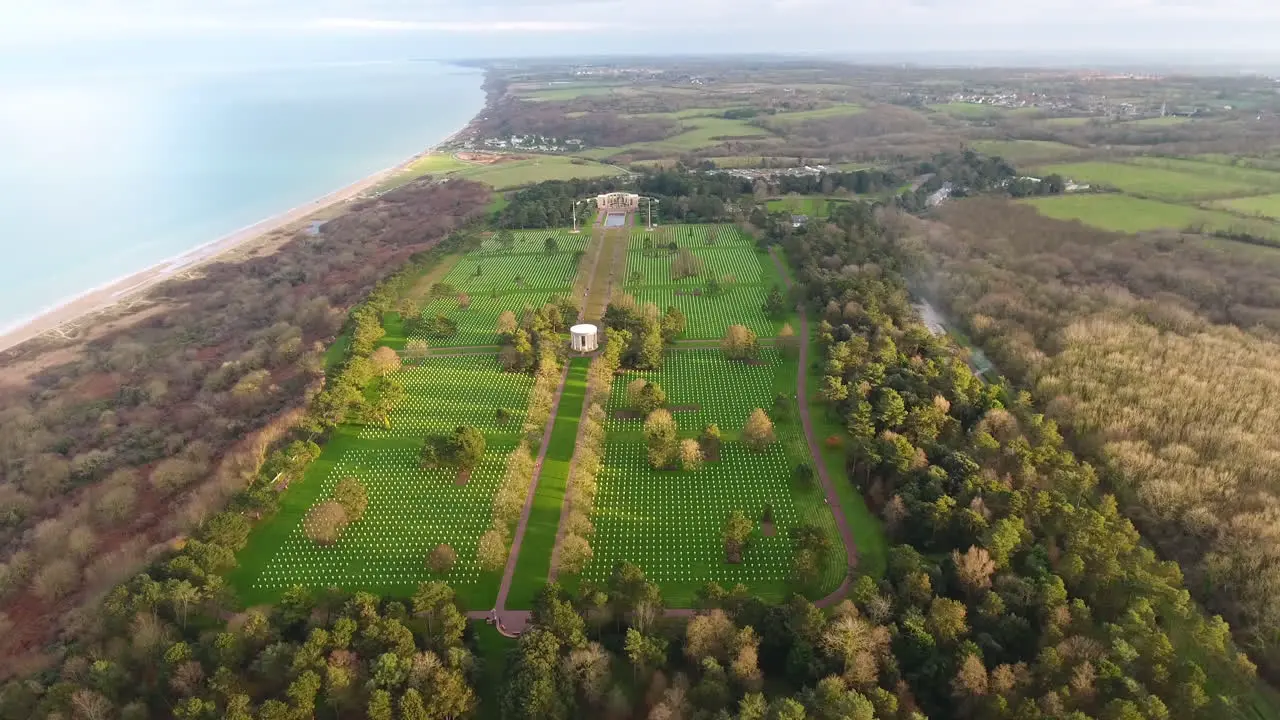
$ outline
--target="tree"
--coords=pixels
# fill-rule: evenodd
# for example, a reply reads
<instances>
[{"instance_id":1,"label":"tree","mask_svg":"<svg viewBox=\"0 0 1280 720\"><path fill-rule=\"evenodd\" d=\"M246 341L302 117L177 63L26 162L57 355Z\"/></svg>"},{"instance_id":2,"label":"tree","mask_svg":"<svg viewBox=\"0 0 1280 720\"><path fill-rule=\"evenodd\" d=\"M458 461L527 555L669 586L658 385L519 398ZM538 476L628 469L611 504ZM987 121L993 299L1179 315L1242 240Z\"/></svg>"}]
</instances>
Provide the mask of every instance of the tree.
<instances>
[{"instance_id":1,"label":"tree","mask_svg":"<svg viewBox=\"0 0 1280 720\"><path fill-rule=\"evenodd\" d=\"M686 332L687 325L687 319L684 313L674 306L668 306L660 320L660 328L662 336L665 342L669 343L673 342Z\"/></svg>"},{"instance_id":2,"label":"tree","mask_svg":"<svg viewBox=\"0 0 1280 720\"><path fill-rule=\"evenodd\" d=\"M475 428L468 426L461 426L455 429L450 442L450 463L463 471L470 471L481 461L486 449L486 441L484 435Z\"/></svg>"},{"instance_id":3,"label":"tree","mask_svg":"<svg viewBox=\"0 0 1280 720\"><path fill-rule=\"evenodd\" d=\"M303 528L305 536L314 543L325 546L335 544L348 523L348 519L344 508L339 502L331 500L317 504L310 509L303 521Z\"/></svg>"},{"instance_id":4,"label":"tree","mask_svg":"<svg viewBox=\"0 0 1280 720\"><path fill-rule=\"evenodd\" d=\"M678 432L676 424L670 412L663 409L658 409L650 413L644 424L644 434L647 446L648 460L651 467L658 469L667 469L675 463L679 450Z\"/></svg>"},{"instance_id":5,"label":"tree","mask_svg":"<svg viewBox=\"0 0 1280 720\"><path fill-rule=\"evenodd\" d=\"M784 356L790 358L795 357L798 353L800 340L798 339L794 330L789 323L784 323L775 341L775 345Z\"/></svg>"},{"instance_id":6,"label":"tree","mask_svg":"<svg viewBox=\"0 0 1280 720\"><path fill-rule=\"evenodd\" d=\"M753 528L753 524L741 510L735 510L728 516L722 531L727 562L736 564L741 562Z\"/></svg>"},{"instance_id":7,"label":"tree","mask_svg":"<svg viewBox=\"0 0 1280 720\"><path fill-rule=\"evenodd\" d=\"M371 364L377 374L384 377L400 369L401 365L401 360L396 351L389 347L384 346L376 349L370 357Z\"/></svg>"},{"instance_id":8,"label":"tree","mask_svg":"<svg viewBox=\"0 0 1280 720\"><path fill-rule=\"evenodd\" d=\"M968 626L966 620L966 606L961 602L947 598L934 598L931 604L927 620L927 626L931 634L941 642L954 642L962 635L968 632Z\"/></svg>"},{"instance_id":9,"label":"tree","mask_svg":"<svg viewBox=\"0 0 1280 720\"><path fill-rule=\"evenodd\" d=\"M410 360L416 362L422 362L429 355L429 345L426 340L417 339L407 341L405 349L405 356Z\"/></svg>"},{"instance_id":10,"label":"tree","mask_svg":"<svg viewBox=\"0 0 1280 720\"><path fill-rule=\"evenodd\" d=\"M505 338L510 338L514 336L519 327L517 321L514 311L508 310L504 310L498 317L496 325L496 333Z\"/></svg>"},{"instance_id":11,"label":"tree","mask_svg":"<svg viewBox=\"0 0 1280 720\"><path fill-rule=\"evenodd\" d=\"M562 539L558 560L560 573L576 574L582 572L593 558L593 552L588 541L584 538L575 534L569 534Z\"/></svg>"},{"instance_id":12,"label":"tree","mask_svg":"<svg viewBox=\"0 0 1280 720\"><path fill-rule=\"evenodd\" d=\"M705 460L706 459L719 459L722 440L722 435L720 430L716 424L712 423L705 426L698 440Z\"/></svg>"},{"instance_id":13,"label":"tree","mask_svg":"<svg viewBox=\"0 0 1280 720\"><path fill-rule=\"evenodd\" d=\"M392 701L390 693L384 689L378 688L371 693L367 708L366 714L369 720L393 720Z\"/></svg>"},{"instance_id":14,"label":"tree","mask_svg":"<svg viewBox=\"0 0 1280 720\"><path fill-rule=\"evenodd\" d=\"M957 579L971 597L978 597L991 586L991 578L997 567L986 549L972 545L963 555L957 550L953 550L951 556Z\"/></svg>"},{"instance_id":15,"label":"tree","mask_svg":"<svg viewBox=\"0 0 1280 720\"><path fill-rule=\"evenodd\" d=\"M661 638L648 636L641 633L634 628L628 628L626 633L624 646L627 657L634 669L634 674L638 677L643 676L664 666L667 659L667 641Z\"/></svg>"},{"instance_id":16,"label":"tree","mask_svg":"<svg viewBox=\"0 0 1280 720\"><path fill-rule=\"evenodd\" d=\"M482 570L488 572L495 572L503 569L507 562L508 549L505 534L497 528L493 528L483 534L480 538L477 550L477 559Z\"/></svg>"},{"instance_id":17,"label":"tree","mask_svg":"<svg viewBox=\"0 0 1280 720\"><path fill-rule=\"evenodd\" d=\"M553 236L548 236L544 243L545 252L549 255L553 255L559 251L559 244L557 239Z\"/></svg>"},{"instance_id":18,"label":"tree","mask_svg":"<svg viewBox=\"0 0 1280 720\"><path fill-rule=\"evenodd\" d=\"M457 300L459 308L464 310L469 309L472 301L471 296L465 293L459 293Z\"/></svg>"},{"instance_id":19,"label":"tree","mask_svg":"<svg viewBox=\"0 0 1280 720\"><path fill-rule=\"evenodd\" d=\"M700 445L698 441L691 438L680 441L679 452L681 468L686 471L695 471L701 467L704 461L703 453Z\"/></svg>"},{"instance_id":20,"label":"tree","mask_svg":"<svg viewBox=\"0 0 1280 720\"><path fill-rule=\"evenodd\" d=\"M702 259L696 256L689 250L681 247L677 252L677 257L672 261L671 270L672 279L678 281L690 277L696 277L702 274L704 265Z\"/></svg>"},{"instance_id":21,"label":"tree","mask_svg":"<svg viewBox=\"0 0 1280 720\"><path fill-rule=\"evenodd\" d=\"M728 328L724 337L721 342L721 348L726 358L733 360L750 360L758 356L759 352L758 339L756 334L748 328L742 325L733 325Z\"/></svg>"},{"instance_id":22,"label":"tree","mask_svg":"<svg viewBox=\"0 0 1280 720\"><path fill-rule=\"evenodd\" d=\"M751 450L757 452L763 452L775 442L773 423L762 409L756 408L751 413L742 431L742 441Z\"/></svg>"},{"instance_id":23,"label":"tree","mask_svg":"<svg viewBox=\"0 0 1280 720\"><path fill-rule=\"evenodd\" d=\"M442 544L435 547L428 555L426 562L427 566L434 574L441 575L449 573L453 568L456 562L457 556L453 548L446 544Z\"/></svg>"},{"instance_id":24,"label":"tree","mask_svg":"<svg viewBox=\"0 0 1280 720\"><path fill-rule=\"evenodd\" d=\"M353 477L346 477L339 481L334 491L334 498L343 508L349 522L359 522L363 517L368 505L368 495L365 486Z\"/></svg>"},{"instance_id":25,"label":"tree","mask_svg":"<svg viewBox=\"0 0 1280 720\"><path fill-rule=\"evenodd\" d=\"M762 309L766 316L776 319L782 317L786 312L786 301L780 289L776 285L771 288L763 304Z\"/></svg>"},{"instance_id":26,"label":"tree","mask_svg":"<svg viewBox=\"0 0 1280 720\"><path fill-rule=\"evenodd\" d=\"M891 388L884 387L880 389L876 402L876 417L881 429L895 430L900 427L905 420L907 415L905 405L901 395Z\"/></svg>"},{"instance_id":27,"label":"tree","mask_svg":"<svg viewBox=\"0 0 1280 720\"><path fill-rule=\"evenodd\" d=\"M849 389L842 377L835 375L825 375L820 390L820 394L825 403L831 406L835 406L844 401L849 397Z\"/></svg>"},{"instance_id":28,"label":"tree","mask_svg":"<svg viewBox=\"0 0 1280 720\"><path fill-rule=\"evenodd\" d=\"M667 400L667 396L664 390L658 385L643 378L639 378L628 384L627 389L628 398L633 409L647 417L651 412L664 406Z\"/></svg>"},{"instance_id":29,"label":"tree","mask_svg":"<svg viewBox=\"0 0 1280 720\"><path fill-rule=\"evenodd\" d=\"M634 365L637 369L646 370L658 370L662 367L664 344L662 332L658 321L654 318L645 318L642 322L640 332L637 338L637 346L635 354Z\"/></svg>"}]
</instances>

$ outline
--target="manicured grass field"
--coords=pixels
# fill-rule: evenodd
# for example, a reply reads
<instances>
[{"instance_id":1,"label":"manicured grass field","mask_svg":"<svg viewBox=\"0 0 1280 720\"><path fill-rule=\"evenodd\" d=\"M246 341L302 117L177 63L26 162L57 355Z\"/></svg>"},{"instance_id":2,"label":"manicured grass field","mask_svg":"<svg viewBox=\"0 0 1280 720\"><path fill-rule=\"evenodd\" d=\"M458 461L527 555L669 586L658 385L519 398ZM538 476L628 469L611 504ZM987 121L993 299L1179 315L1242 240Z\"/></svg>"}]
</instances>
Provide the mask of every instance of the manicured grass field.
<instances>
[{"instance_id":1,"label":"manicured grass field","mask_svg":"<svg viewBox=\"0 0 1280 720\"><path fill-rule=\"evenodd\" d=\"M590 363L589 358L575 358L570 361L565 387L554 423L546 457L543 463L528 525L506 603L507 609L531 609L538 594L547 581L571 464L585 400L587 371Z\"/></svg>"},{"instance_id":2,"label":"manicured grass field","mask_svg":"<svg viewBox=\"0 0 1280 720\"><path fill-rule=\"evenodd\" d=\"M541 155L525 159L488 165L469 165L453 173L454 177L462 177L493 186L497 190L510 189L552 180L588 179L614 176L624 173L619 168L557 155Z\"/></svg>"},{"instance_id":3,"label":"manicured grass field","mask_svg":"<svg viewBox=\"0 0 1280 720\"><path fill-rule=\"evenodd\" d=\"M490 507L503 472L506 455L514 449L532 380L529 376L500 373L492 354L466 357L435 358L400 371L409 398L393 414L391 429L353 425L342 427L325 446L321 456L283 496L280 511L255 529L229 580L246 604L269 602L290 586L338 587L406 595L432 576L424 565L428 551L442 543L451 545L459 557L455 569L443 577L469 608L491 607L500 577L480 572L475 557L479 537L489 527ZM338 480L348 476L358 478L368 490L369 502L364 519L349 526L335 545L319 547L302 536L301 520L315 503L329 497ZM421 469L417 458L422 436L429 431L445 431L462 424L472 424L484 432L488 445L483 459L465 485L457 485L455 471ZM506 426L498 426L494 418L499 407L509 409L514 417Z\"/></svg>"},{"instance_id":4,"label":"manicured grass field","mask_svg":"<svg viewBox=\"0 0 1280 720\"><path fill-rule=\"evenodd\" d=\"M1067 144L1051 141L1029 140L1011 140L1007 141L987 140L980 140L972 143L973 149L985 154L1001 157L1016 165L1046 162L1079 155L1081 149Z\"/></svg>"},{"instance_id":5,"label":"manicured grass field","mask_svg":"<svg viewBox=\"0 0 1280 720\"><path fill-rule=\"evenodd\" d=\"M1117 188L1125 192L1163 200L1180 201L1250 195L1259 193L1259 189L1252 184L1208 175L1136 164L1115 162L1088 162L1083 163L1048 165L1037 169L1042 174L1056 173L1079 182L1105 185Z\"/></svg>"},{"instance_id":6,"label":"manicured grass field","mask_svg":"<svg viewBox=\"0 0 1280 720\"><path fill-rule=\"evenodd\" d=\"M796 464L811 464L799 428L794 393L795 364L767 349L758 365L726 361L717 349L669 350L661 372L622 375L615 382L609 404L608 436L595 517L594 559L583 574L584 580L604 581L617 561L633 562L662 587L665 599L673 606L692 606L697 589L710 580L729 586L740 582L768 599L782 600L794 589L789 581L792 546L787 530L806 520L824 529L834 545L822 574L821 592L827 592L839 585L845 573L844 552L829 509L816 483L804 486L793 478ZM707 422L716 422L725 434L720 459L692 472L656 471L647 466L641 419L622 419L612 414L626 408L625 387L633 375L650 378L667 390L669 406L695 406L696 410L674 412L682 437L695 437ZM721 529L732 510L742 510L757 525L742 564L726 564ZM761 406L774 418L779 442L763 453L751 452L737 438L750 411ZM772 537L763 537L759 521L766 503L773 508L777 533ZM786 394L782 413L773 408L777 392Z\"/></svg>"},{"instance_id":7,"label":"manicured grass field","mask_svg":"<svg viewBox=\"0 0 1280 720\"><path fill-rule=\"evenodd\" d=\"M430 153L419 158L381 184L377 190L388 190L398 187L418 178L428 175L447 174L472 167L472 164L457 159L450 153Z\"/></svg>"},{"instance_id":8,"label":"manicured grass field","mask_svg":"<svg viewBox=\"0 0 1280 720\"><path fill-rule=\"evenodd\" d=\"M719 225L715 244L706 244L710 225L679 225L662 228L653 234L637 228L631 237L624 288L639 304L654 302L661 310L674 305L686 315L688 323L684 339L716 339L722 337L731 324L744 324L762 337L771 337L779 325L764 314L762 306L771 285L782 285L774 269L754 247L754 242L731 225ZM687 249L703 260L704 270L701 276L673 280L670 267L676 255L662 251L644 251L644 244L647 239L659 245L675 241L678 247ZM736 281L722 284L722 293L712 296L705 291L708 275L723 281L729 275Z\"/></svg>"},{"instance_id":9,"label":"manicured grass field","mask_svg":"<svg viewBox=\"0 0 1280 720\"><path fill-rule=\"evenodd\" d=\"M1098 228L1119 232L1132 233L1161 229L1182 229L1192 226L1202 226L1211 231L1247 230L1263 237L1280 237L1275 226L1263 221L1253 221L1220 211L1204 210L1188 205L1181 205L1114 194L1081 194L1023 200L1034 206L1044 215L1058 219L1070 220L1075 219Z\"/></svg>"}]
</instances>

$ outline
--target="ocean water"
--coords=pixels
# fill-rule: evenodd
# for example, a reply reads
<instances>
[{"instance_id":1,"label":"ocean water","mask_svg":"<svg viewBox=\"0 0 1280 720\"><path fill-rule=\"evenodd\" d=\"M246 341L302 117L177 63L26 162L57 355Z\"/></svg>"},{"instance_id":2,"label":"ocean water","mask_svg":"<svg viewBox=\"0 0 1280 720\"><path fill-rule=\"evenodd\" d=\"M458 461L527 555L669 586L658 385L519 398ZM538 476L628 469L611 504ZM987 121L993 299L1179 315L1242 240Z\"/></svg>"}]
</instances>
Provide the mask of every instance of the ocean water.
<instances>
[{"instance_id":1,"label":"ocean water","mask_svg":"<svg viewBox=\"0 0 1280 720\"><path fill-rule=\"evenodd\" d=\"M482 74L476 70L431 62L389 61L184 67L90 68L0 75L0 330L9 328L79 294L191 250L271 216L304 204L408 158L461 129L483 106Z\"/></svg>"}]
</instances>

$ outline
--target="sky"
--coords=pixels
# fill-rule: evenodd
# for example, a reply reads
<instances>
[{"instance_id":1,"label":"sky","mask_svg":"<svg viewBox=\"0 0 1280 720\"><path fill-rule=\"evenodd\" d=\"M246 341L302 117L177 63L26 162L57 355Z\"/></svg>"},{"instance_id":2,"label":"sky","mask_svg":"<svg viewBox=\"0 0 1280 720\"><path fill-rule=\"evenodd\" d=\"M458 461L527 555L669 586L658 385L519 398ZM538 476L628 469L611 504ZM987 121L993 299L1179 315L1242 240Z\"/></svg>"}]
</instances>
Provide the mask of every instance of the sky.
<instances>
[{"instance_id":1,"label":"sky","mask_svg":"<svg viewBox=\"0 0 1280 720\"><path fill-rule=\"evenodd\" d=\"M84 57L94 53L199 52L234 46L255 54L287 56L302 49L339 60L366 56L460 58L607 54L730 53L887 54L891 56L936 53L1016 53L1095 56L1152 53L1206 61L1280 55L1274 40L1280 30L1280 4L1274 0L805 0L463 0L0 0L0 53L50 53Z\"/></svg>"}]
</instances>

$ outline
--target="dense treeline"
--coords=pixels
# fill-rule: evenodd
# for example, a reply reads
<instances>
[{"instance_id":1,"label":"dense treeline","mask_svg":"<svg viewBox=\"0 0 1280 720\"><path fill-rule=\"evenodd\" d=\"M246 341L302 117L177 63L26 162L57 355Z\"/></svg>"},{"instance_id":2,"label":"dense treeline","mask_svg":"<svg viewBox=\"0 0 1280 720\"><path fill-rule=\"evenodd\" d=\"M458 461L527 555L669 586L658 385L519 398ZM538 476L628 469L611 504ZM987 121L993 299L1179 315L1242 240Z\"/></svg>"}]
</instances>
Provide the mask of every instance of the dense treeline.
<instances>
[{"instance_id":1,"label":"dense treeline","mask_svg":"<svg viewBox=\"0 0 1280 720\"><path fill-rule=\"evenodd\" d=\"M320 344L343 327L346 310L380 278L479 213L488 201L488 188L465 182L411 185L361 205L327 225L318 237L298 235L275 250L238 262L212 263L190 277L161 285L116 331L62 347L20 347L18 361L64 358L19 387L6 386L0 416L0 655L5 673L19 669L61 629L73 635L92 623L92 616L76 612L77 605L131 576L167 545L226 504L258 470L269 448L295 423L307 397L318 389L324 370Z\"/></svg>"},{"instance_id":2,"label":"dense treeline","mask_svg":"<svg viewBox=\"0 0 1280 720\"><path fill-rule=\"evenodd\" d=\"M1274 251L1170 232L1134 238L1040 217L1032 209L993 200L971 200L946 210L946 225L921 225L914 234L932 264L922 277L933 297L974 336L1004 373L1037 391L1051 416L1069 429L1080 447L1107 465L1126 510L1167 556L1180 560L1198 597L1230 620L1256 658L1274 672L1280 657L1280 539L1276 533L1280 504L1276 402L1280 394L1279 367L1280 293L1273 282L1280 260Z\"/></svg>"},{"instance_id":3,"label":"dense treeline","mask_svg":"<svg viewBox=\"0 0 1280 720\"><path fill-rule=\"evenodd\" d=\"M903 184L904 180L898 173L888 170L869 169L849 172L824 173L819 175L789 176L785 175L776 179L769 189L776 194L829 194L842 190L857 194L869 194L895 190Z\"/></svg>"},{"instance_id":4,"label":"dense treeline","mask_svg":"<svg viewBox=\"0 0 1280 720\"><path fill-rule=\"evenodd\" d=\"M1252 664L1234 648L1225 621L1204 618L1190 600L1176 563L1158 561L1110 496L1099 494L1095 469L1074 459L1052 421L1037 412L1029 396L1006 385L983 385L951 350L917 321L896 268L909 268L915 259L899 251L901 223L893 220L886 231L863 237L851 229L815 226L789 239L786 246L812 306L824 314L819 337L826 350L822 395L849 430L849 472L900 546L891 551L888 576L878 584L861 579L855 597L862 611L890 626L896 667L922 709L934 717L1244 717L1250 711L1236 694L1249 690Z\"/></svg>"},{"instance_id":5,"label":"dense treeline","mask_svg":"<svg viewBox=\"0 0 1280 720\"><path fill-rule=\"evenodd\" d=\"M619 190L623 187L618 179L599 179L541 183L512 193L509 203L499 212L496 222L499 227L533 229L567 227L572 224L574 202L603 193ZM578 225L589 225L594 219L587 207L578 207Z\"/></svg>"},{"instance_id":6,"label":"dense treeline","mask_svg":"<svg viewBox=\"0 0 1280 720\"><path fill-rule=\"evenodd\" d=\"M679 123L669 118L625 116L613 110L605 110L568 116L564 105L557 103L530 102L512 98L504 98L495 104L491 101L482 118L474 123L484 137L504 138L513 135L527 135L582 140L586 146L618 146L641 142L656 141L677 133L680 128Z\"/></svg>"},{"instance_id":7,"label":"dense treeline","mask_svg":"<svg viewBox=\"0 0 1280 720\"><path fill-rule=\"evenodd\" d=\"M684 223L719 222L731 219L731 208L737 200L751 193L752 189L749 181L726 175L665 171L641 177L637 192L658 199L657 213L663 223Z\"/></svg>"}]
</instances>

